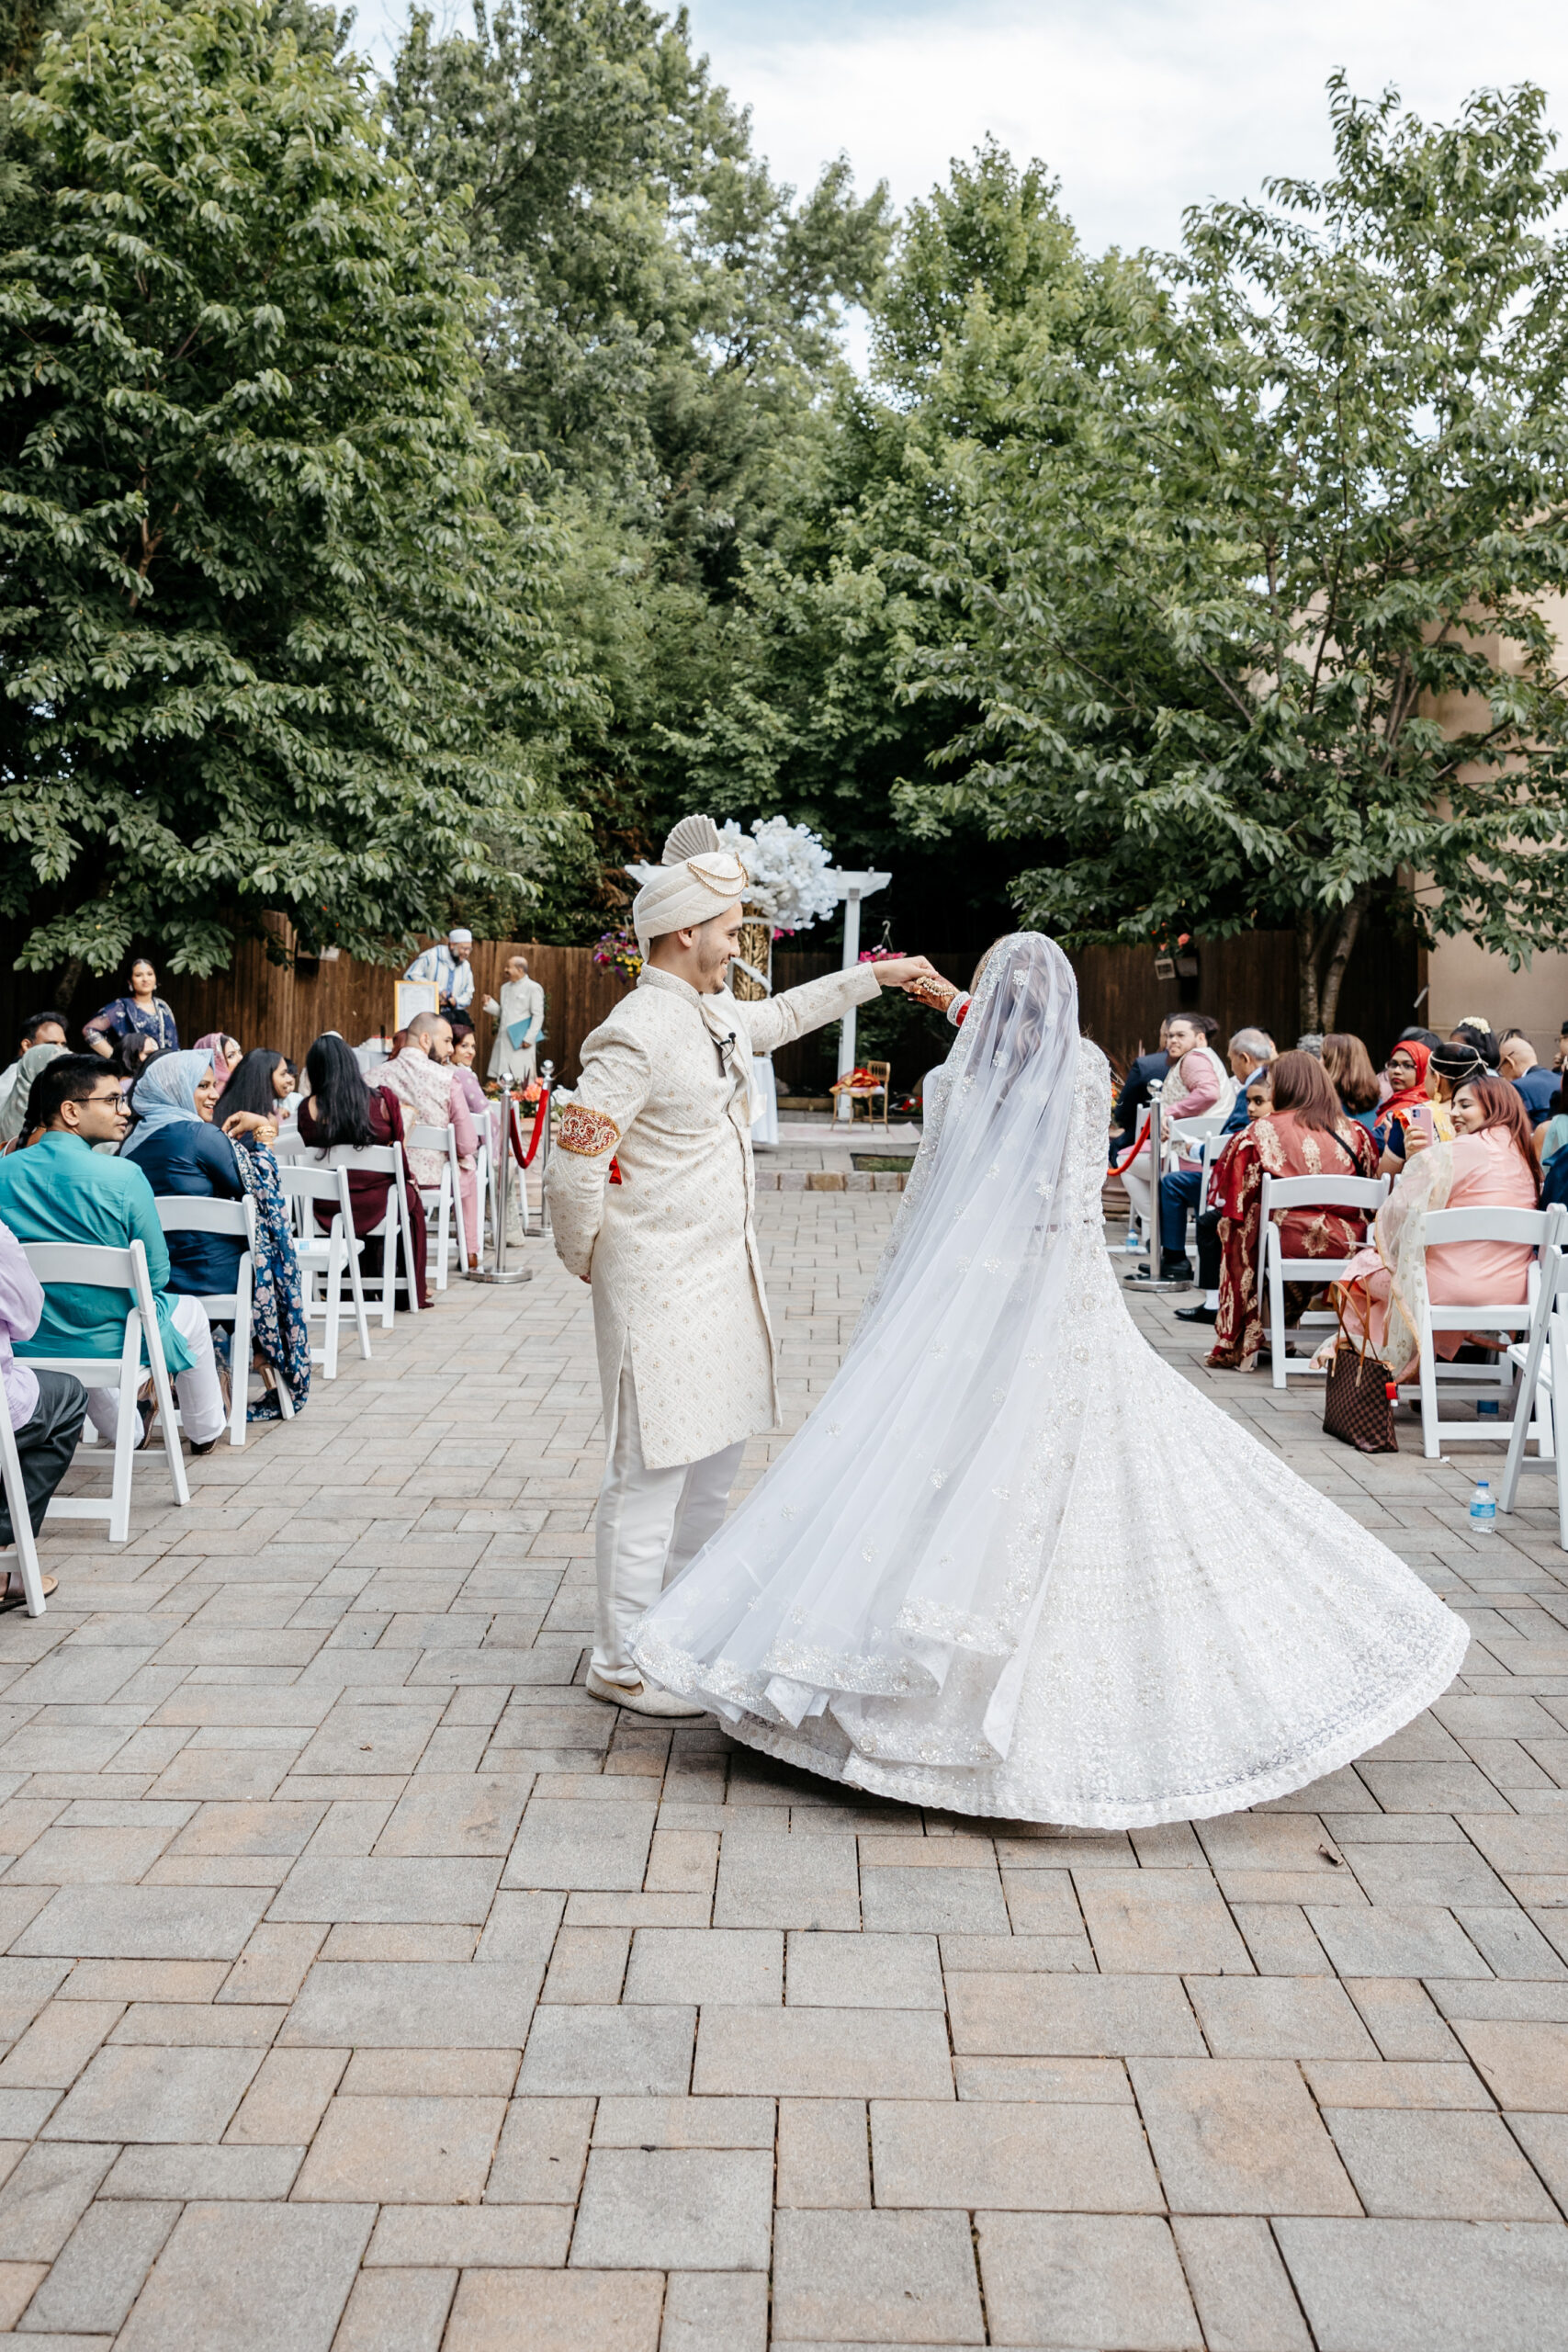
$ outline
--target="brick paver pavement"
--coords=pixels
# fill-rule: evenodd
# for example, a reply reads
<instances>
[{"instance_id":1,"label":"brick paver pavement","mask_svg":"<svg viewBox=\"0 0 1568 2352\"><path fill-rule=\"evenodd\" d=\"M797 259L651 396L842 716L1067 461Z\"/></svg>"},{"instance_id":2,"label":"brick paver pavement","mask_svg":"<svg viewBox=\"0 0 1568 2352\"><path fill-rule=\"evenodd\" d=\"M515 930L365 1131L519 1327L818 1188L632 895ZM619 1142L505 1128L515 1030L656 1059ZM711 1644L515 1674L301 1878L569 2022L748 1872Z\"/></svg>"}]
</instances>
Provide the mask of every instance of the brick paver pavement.
<instances>
[{"instance_id":1,"label":"brick paver pavement","mask_svg":"<svg viewBox=\"0 0 1568 2352\"><path fill-rule=\"evenodd\" d=\"M761 2351L761 2346L1028 2345L1101 2352L1553 2352L1568 2333L1568 1597L1543 1480L1500 1538L1472 1544L1460 1468L1355 1457L1320 1438L1315 1395L1221 1375L1214 1393L1464 1607L1478 1635L1462 1684L1382 1751L1294 1799L1224 1821L1117 1837L986 1826L855 1800L732 1748L708 1722L662 1732L582 1693L599 1419L586 1294L534 1244L522 1293L462 1287L318 1393L301 1421L193 1465L194 1509L162 1509L158 1463L144 1457L130 1546L45 1545L62 1591L44 1622L0 1621L0 2326L38 2346L215 2352ZM794 1417L829 1379L897 1203L885 1193L775 1192L761 1204ZM1209 1380L1166 1301L1139 1304L1153 1340Z\"/></svg>"}]
</instances>

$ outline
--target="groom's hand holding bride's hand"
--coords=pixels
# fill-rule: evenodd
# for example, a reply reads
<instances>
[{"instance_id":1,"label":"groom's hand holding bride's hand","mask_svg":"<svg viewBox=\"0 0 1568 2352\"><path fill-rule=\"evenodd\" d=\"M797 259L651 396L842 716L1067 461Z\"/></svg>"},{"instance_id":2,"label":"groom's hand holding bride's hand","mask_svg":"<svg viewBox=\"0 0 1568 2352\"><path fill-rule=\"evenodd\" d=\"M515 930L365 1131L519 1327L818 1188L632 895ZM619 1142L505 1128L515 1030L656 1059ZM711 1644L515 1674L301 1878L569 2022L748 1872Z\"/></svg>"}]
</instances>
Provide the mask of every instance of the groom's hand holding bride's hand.
<instances>
[{"instance_id":1,"label":"groom's hand holding bride's hand","mask_svg":"<svg viewBox=\"0 0 1568 2352\"><path fill-rule=\"evenodd\" d=\"M922 1001L942 1009L958 991L938 973L927 957L916 956L904 957L877 959L873 967L883 989L901 988Z\"/></svg>"}]
</instances>

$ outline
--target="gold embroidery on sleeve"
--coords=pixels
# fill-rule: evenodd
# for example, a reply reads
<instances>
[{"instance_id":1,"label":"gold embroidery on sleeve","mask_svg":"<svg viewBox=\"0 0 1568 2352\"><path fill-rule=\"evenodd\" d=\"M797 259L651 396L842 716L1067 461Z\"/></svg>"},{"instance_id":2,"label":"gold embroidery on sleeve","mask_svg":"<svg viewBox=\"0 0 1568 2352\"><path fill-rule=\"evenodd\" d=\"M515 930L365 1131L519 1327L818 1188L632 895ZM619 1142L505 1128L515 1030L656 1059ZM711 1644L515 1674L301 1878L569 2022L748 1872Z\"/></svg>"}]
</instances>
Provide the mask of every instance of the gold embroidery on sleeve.
<instances>
[{"instance_id":1,"label":"gold embroidery on sleeve","mask_svg":"<svg viewBox=\"0 0 1568 2352\"><path fill-rule=\"evenodd\" d=\"M620 1138L620 1131L615 1123L605 1114L580 1103L567 1105L562 1114L557 1138L559 1148L587 1157L597 1157L613 1149Z\"/></svg>"}]
</instances>

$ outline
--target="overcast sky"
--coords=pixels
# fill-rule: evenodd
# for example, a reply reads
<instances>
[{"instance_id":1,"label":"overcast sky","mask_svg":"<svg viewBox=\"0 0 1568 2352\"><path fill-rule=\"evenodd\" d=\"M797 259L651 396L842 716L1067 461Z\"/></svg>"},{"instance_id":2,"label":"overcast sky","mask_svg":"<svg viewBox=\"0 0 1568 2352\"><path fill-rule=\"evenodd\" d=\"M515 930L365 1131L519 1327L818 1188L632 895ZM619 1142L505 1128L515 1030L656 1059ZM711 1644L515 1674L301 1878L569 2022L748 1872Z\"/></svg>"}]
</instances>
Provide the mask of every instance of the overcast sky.
<instances>
[{"instance_id":1,"label":"overcast sky","mask_svg":"<svg viewBox=\"0 0 1568 2352\"><path fill-rule=\"evenodd\" d=\"M863 188L884 176L903 203L944 176L949 160L994 132L1021 160L1039 155L1063 181L1064 202L1090 246L1174 243L1187 203L1255 193L1266 173L1321 174L1329 160L1324 82L1341 64L1363 96L1393 81L1418 111L1444 117L1475 86L1534 80L1549 90L1553 121L1568 125L1568 10L1557 0L1509 0L1508 6L1479 6L1470 0L692 0L693 30L720 79L752 110L757 145L779 175L805 187L830 155L848 153ZM362 0L357 41L384 63L406 10L396 0ZM436 19L468 30L472 20L464 0L436 0Z\"/></svg>"}]
</instances>

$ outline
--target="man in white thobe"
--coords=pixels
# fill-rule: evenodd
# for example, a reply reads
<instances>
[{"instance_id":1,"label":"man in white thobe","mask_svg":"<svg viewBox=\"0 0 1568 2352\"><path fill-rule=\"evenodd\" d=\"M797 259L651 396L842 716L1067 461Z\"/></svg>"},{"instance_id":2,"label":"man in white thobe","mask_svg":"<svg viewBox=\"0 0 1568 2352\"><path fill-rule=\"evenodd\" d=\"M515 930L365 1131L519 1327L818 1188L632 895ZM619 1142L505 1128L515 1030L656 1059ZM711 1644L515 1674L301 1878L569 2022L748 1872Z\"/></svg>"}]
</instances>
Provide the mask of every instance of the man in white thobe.
<instances>
[{"instance_id":1,"label":"man in white thobe","mask_svg":"<svg viewBox=\"0 0 1568 2352\"><path fill-rule=\"evenodd\" d=\"M446 940L419 953L408 967L403 978L412 981L434 981L438 989L438 1011L449 1019L456 1014L463 1025L472 1026L470 1011L476 983L471 962L472 933L464 927L455 927Z\"/></svg>"},{"instance_id":2,"label":"man in white thobe","mask_svg":"<svg viewBox=\"0 0 1568 2352\"><path fill-rule=\"evenodd\" d=\"M877 993L932 973L924 957L862 965L763 1001L739 1004L725 981L738 946L748 874L708 821L687 819L671 834L663 866L637 896L632 919L646 963L636 987L583 1045L581 1078L563 1115L547 1181L555 1245L567 1269L591 1283L608 1453L596 1517L597 1633L586 1685L592 1695L649 1715L692 1716L705 1711L646 1682L626 1641L646 1607L720 1525L747 1438L780 1426L773 1344L754 1221L749 1074L750 1059L832 1020Z\"/></svg>"}]
</instances>

